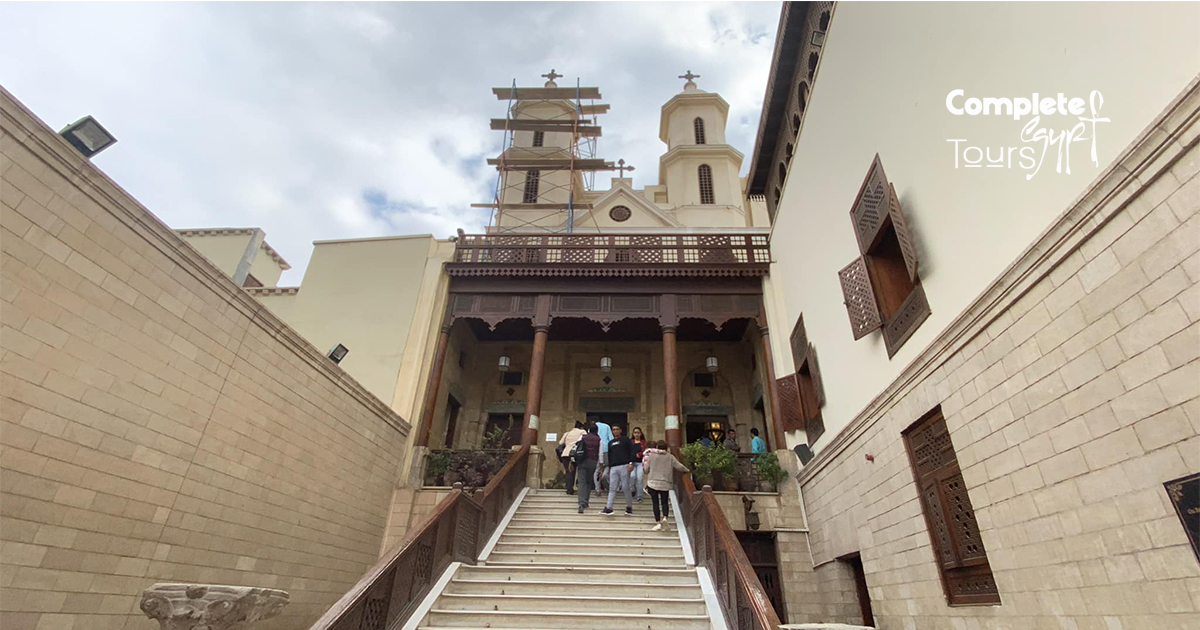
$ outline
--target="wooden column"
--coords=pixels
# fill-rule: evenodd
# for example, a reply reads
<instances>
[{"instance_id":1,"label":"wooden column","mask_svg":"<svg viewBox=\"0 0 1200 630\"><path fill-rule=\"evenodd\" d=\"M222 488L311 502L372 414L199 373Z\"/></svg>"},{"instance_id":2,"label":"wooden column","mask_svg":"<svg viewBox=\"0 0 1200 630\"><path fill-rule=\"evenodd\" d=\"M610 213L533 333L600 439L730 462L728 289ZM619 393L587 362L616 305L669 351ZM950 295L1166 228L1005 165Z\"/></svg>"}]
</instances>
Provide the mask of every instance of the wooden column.
<instances>
[{"instance_id":1,"label":"wooden column","mask_svg":"<svg viewBox=\"0 0 1200 630\"><path fill-rule=\"evenodd\" d=\"M765 317L760 321L764 322L759 329L763 347L763 354L764 372L767 381L766 388L772 419L772 431L775 445L775 449L788 449L783 424L782 413L773 360L773 353L768 328L765 324Z\"/></svg>"},{"instance_id":2,"label":"wooden column","mask_svg":"<svg viewBox=\"0 0 1200 630\"><path fill-rule=\"evenodd\" d=\"M417 446L424 447L428 446L440 389L445 358L447 351L452 323L447 323L442 326L435 351L433 363L427 384L419 434L417 440Z\"/></svg>"},{"instance_id":3,"label":"wooden column","mask_svg":"<svg viewBox=\"0 0 1200 630\"><path fill-rule=\"evenodd\" d=\"M522 445L536 445L539 433L541 404L544 376L544 361L549 329L550 295L538 295L533 325L535 330L528 384L524 428L522 435Z\"/></svg>"},{"instance_id":4,"label":"wooden column","mask_svg":"<svg viewBox=\"0 0 1200 630\"><path fill-rule=\"evenodd\" d=\"M682 447L682 437L680 426L678 363L676 348L676 329L678 321L675 294L662 296L662 322L664 374L664 408L666 441L671 449Z\"/></svg>"}]
</instances>

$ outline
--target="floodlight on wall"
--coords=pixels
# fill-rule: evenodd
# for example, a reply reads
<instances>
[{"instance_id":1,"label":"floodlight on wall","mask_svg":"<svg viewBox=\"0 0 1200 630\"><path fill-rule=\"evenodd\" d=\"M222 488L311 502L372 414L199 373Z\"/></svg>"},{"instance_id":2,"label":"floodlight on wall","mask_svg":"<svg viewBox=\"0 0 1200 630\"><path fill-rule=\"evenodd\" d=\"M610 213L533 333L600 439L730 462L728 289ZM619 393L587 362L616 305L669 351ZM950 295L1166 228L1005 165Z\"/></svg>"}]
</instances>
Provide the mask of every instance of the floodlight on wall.
<instances>
[{"instance_id":1,"label":"floodlight on wall","mask_svg":"<svg viewBox=\"0 0 1200 630\"><path fill-rule=\"evenodd\" d=\"M109 147L118 140L97 121L90 115L82 118L61 130L60 135L70 143L86 157L90 158Z\"/></svg>"},{"instance_id":2,"label":"floodlight on wall","mask_svg":"<svg viewBox=\"0 0 1200 630\"><path fill-rule=\"evenodd\" d=\"M716 373L719 368L718 361L717 357L713 354L710 348L709 355L705 361L705 365L708 372L712 373Z\"/></svg>"},{"instance_id":3,"label":"floodlight on wall","mask_svg":"<svg viewBox=\"0 0 1200 630\"><path fill-rule=\"evenodd\" d=\"M498 370L502 372L508 372L511 362L510 357L506 355L499 356L498 365Z\"/></svg>"},{"instance_id":4,"label":"floodlight on wall","mask_svg":"<svg viewBox=\"0 0 1200 630\"><path fill-rule=\"evenodd\" d=\"M330 350L327 355L335 364L340 363L343 358L347 355L349 351L347 347L339 343Z\"/></svg>"}]
</instances>

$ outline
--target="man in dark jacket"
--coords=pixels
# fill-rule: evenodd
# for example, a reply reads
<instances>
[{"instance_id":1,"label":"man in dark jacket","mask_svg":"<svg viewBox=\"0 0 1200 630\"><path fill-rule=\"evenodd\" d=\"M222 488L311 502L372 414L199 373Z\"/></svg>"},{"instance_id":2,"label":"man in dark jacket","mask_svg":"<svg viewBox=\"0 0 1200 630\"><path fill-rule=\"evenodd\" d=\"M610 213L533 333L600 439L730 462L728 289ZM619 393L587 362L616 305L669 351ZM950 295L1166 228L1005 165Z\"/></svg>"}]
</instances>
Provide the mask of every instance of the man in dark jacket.
<instances>
[{"instance_id":1,"label":"man in dark jacket","mask_svg":"<svg viewBox=\"0 0 1200 630\"><path fill-rule=\"evenodd\" d=\"M575 457L576 477L579 485L578 494L578 513L582 514L589 505L590 494L594 476L600 456L601 446L601 440L598 434L598 427L593 423L588 423L587 432L578 441L576 452L582 451L579 456Z\"/></svg>"},{"instance_id":2,"label":"man in dark jacket","mask_svg":"<svg viewBox=\"0 0 1200 630\"><path fill-rule=\"evenodd\" d=\"M615 499L618 487L623 489L626 501L626 515L632 515L633 495L631 476L634 466L637 449L628 437L623 436L623 431L619 425L612 425L614 439L608 444L608 458L609 490L606 508L600 513L608 515L613 513L612 507Z\"/></svg>"}]
</instances>

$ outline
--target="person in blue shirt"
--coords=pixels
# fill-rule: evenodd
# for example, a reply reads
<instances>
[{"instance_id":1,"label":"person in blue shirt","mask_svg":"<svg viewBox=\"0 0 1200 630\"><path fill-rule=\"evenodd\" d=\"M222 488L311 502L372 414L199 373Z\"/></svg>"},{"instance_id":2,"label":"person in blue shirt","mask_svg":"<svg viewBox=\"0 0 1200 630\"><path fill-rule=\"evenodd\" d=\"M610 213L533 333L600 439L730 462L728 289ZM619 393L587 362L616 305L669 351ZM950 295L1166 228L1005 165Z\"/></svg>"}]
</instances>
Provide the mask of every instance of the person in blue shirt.
<instances>
[{"instance_id":1,"label":"person in blue shirt","mask_svg":"<svg viewBox=\"0 0 1200 630\"><path fill-rule=\"evenodd\" d=\"M711 448L713 444L712 445L712 441L706 433L697 441L702 445L707 448Z\"/></svg>"},{"instance_id":2,"label":"person in blue shirt","mask_svg":"<svg viewBox=\"0 0 1200 630\"><path fill-rule=\"evenodd\" d=\"M751 443L752 453L757 454L767 452L767 445L764 439L759 434L759 430L756 428L752 428L751 433L753 437Z\"/></svg>"},{"instance_id":3,"label":"person in blue shirt","mask_svg":"<svg viewBox=\"0 0 1200 630\"><path fill-rule=\"evenodd\" d=\"M595 424L598 430L598 434L601 439L601 446L600 461L594 476L594 486L598 497L603 497L602 483L604 478L600 471L607 467L608 463L608 456L609 444L614 438L612 430L609 424L596 420Z\"/></svg>"}]
</instances>

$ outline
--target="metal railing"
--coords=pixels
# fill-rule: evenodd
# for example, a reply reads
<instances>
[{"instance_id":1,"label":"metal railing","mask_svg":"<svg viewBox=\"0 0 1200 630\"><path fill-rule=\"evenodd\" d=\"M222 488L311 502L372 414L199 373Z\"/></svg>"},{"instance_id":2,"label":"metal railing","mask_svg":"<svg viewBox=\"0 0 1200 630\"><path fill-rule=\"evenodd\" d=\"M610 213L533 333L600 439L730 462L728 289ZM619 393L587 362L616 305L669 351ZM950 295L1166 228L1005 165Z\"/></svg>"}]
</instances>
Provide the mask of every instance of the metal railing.
<instances>
[{"instance_id":1,"label":"metal railing","mask_svg":"<svg viewBox=\"0 0 1200 630\"><path fill-rule=\"evenodd\" d=\"M714 496L710 486L704 486L703 491L697 492L690 474L676 473L675 488L697 565L707 569L715 585L718 600L729 630L776 630L781 624L768 596Z\"/></svg>"},{"instance_id":2,"label":"metal railing","mask_svg":"<svg viewBox=\"0 0 1200 630\"><path fill-rule=\"evenodd\" d=\"M463 235L457 241L454 263L504 264L606 264L729 265L768 265L770 261L769 243L767 234L623 234L583 235L541 234L537 235Z\"/></svg>"},{"instance_id":3,"label":"metal railing","mask_svg":"<svg viewBox=\"0 0 1200 630\"><path fill-rule=\"evenodd\" d=\"M441 573L454 561L475 564L483 546L493 533L526 481L529 447L525 446L513 453L503 468L493 476L487 486L468 495L460 482L454 485L455 491L441 501L424 521L410 532L400 544L389 552L311 626L309 630L382 630L401 627L436 582Z\"/></svg>"}]
</instances>

